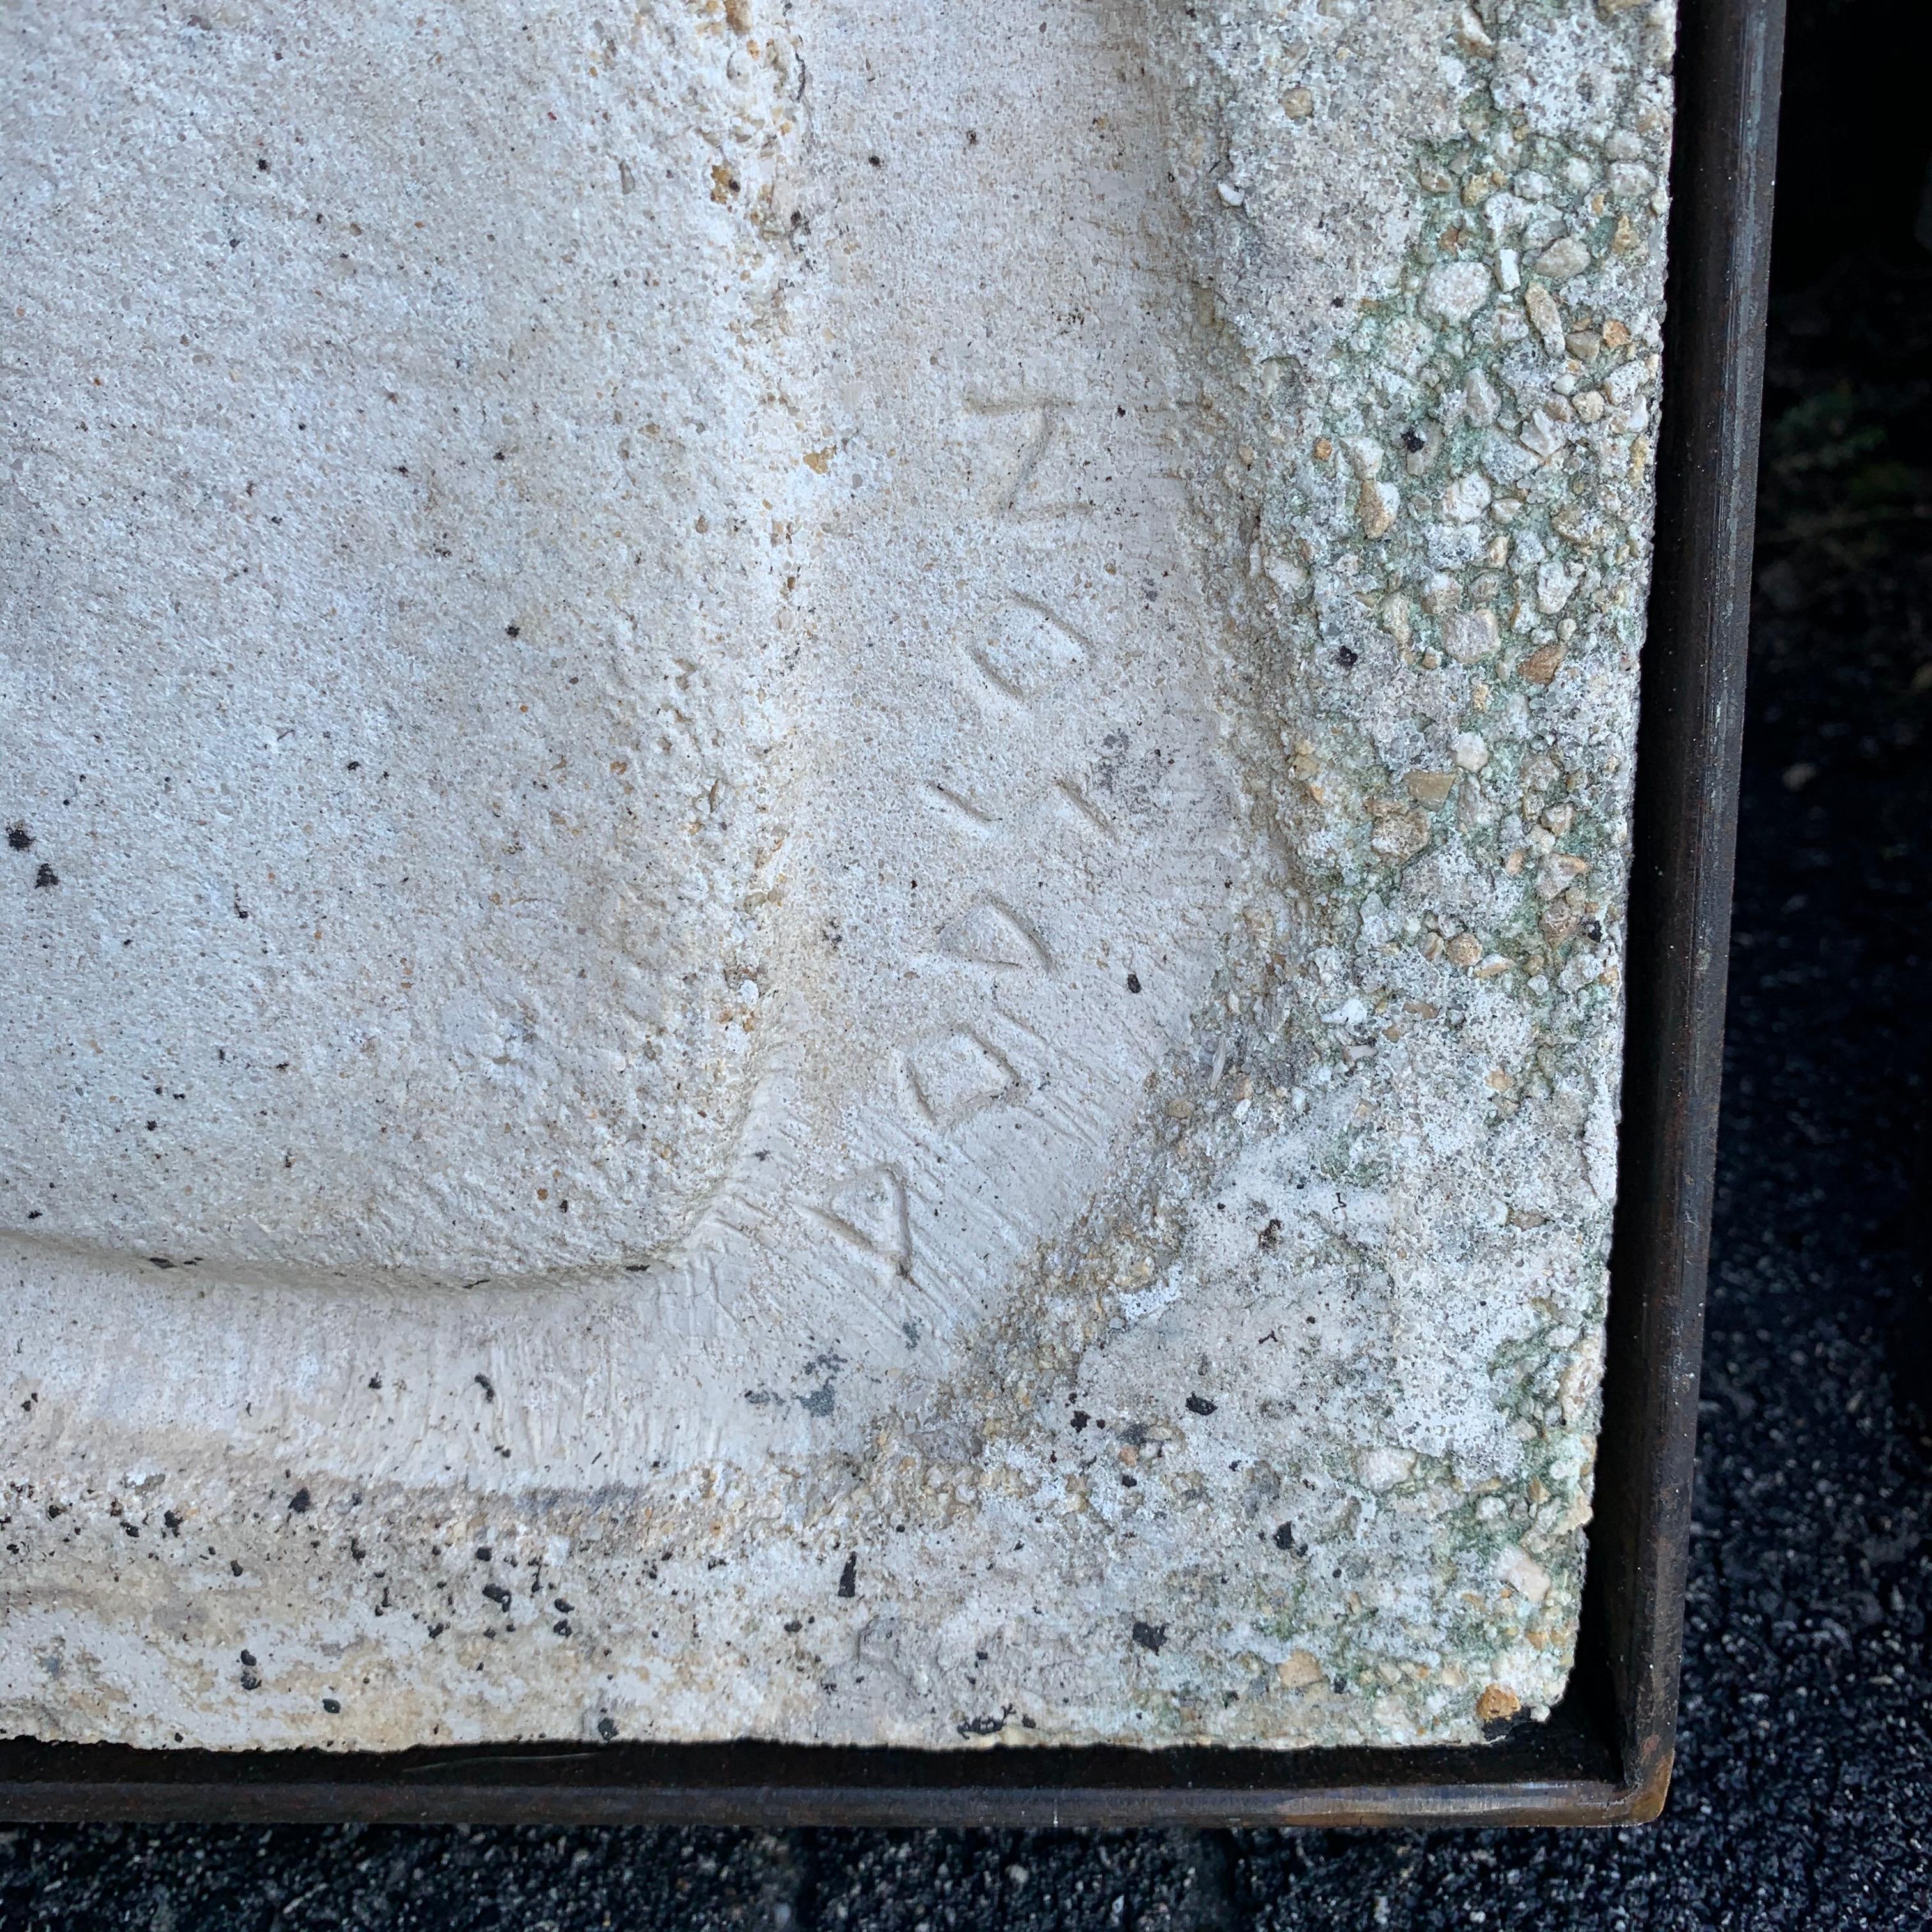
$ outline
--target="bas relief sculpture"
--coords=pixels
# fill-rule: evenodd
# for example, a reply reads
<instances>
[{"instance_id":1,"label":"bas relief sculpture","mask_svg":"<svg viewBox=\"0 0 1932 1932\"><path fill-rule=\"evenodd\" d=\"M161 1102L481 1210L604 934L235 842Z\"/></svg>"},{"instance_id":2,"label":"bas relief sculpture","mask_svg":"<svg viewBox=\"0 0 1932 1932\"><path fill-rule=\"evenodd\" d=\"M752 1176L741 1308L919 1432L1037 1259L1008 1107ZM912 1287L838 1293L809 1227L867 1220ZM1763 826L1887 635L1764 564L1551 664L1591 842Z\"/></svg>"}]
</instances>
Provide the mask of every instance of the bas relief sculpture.
<instances>
[{"instance_id":1,"label":"bas relief sculpture","mask_svg":"<svg viewBox=\"0 0 1932 1932\"><path fill-rule=\"evenodd\" d=\"M1 1721L15 1735L236 1748L618 1736L913 1744L1466 1742L1546 1713L1570 1667L1589 1504L1615 1155L1628 798L1650 523L1670 106L1670 10L1606 0L1078 1L647 0L638 8L226 5L184 16L99 1L16 10L5 38L8 350L0 866L0 1184L8 1378Z\"/></svg>"}]
</instances>

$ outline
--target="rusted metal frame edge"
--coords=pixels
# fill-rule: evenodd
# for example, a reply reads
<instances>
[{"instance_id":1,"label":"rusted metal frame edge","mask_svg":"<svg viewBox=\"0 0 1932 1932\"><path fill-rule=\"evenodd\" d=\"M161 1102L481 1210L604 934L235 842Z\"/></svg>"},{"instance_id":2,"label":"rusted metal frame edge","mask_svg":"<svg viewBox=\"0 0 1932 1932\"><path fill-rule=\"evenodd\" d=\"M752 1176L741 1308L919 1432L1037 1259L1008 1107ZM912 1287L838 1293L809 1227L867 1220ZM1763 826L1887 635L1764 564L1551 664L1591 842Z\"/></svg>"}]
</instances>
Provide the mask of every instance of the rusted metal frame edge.
<instances>
[{"instance_id":1,"label":"rusted metal frame edge","mask_svg":"<svg viewBox=\"0 0 1932 1932\"><path fill-rule=\"evenodd\" d=\"M276 1823L520 1824L1036 1828L1444 1827L1596 1826L1641 1822L1655 1811L1622 1784L1600 1780L1404 1786L1370 1784L1245 1792L1070 1786L886 1788L840 1784L782 1784L713 1788L662 1785L560 1786L541 1782L416 1786L388 1780L309 1785L148 1781L105 1785L64 1780L34 1786L30 1811L8 1801L0 1814L46 1822L103 1820Z\"/></svg>"},{"instance_id":2,"label":"rusted metal frame edge","mask_svg":"<svg viewBox=\"0 0 1932 1932\"><path fill-rule=\"evenodd\" d=\"M452 1747L384 1755L319 1751L154 1752L122 1747L0 1743L0 1819L196 1818L296 1822L362 1820L750 1824L1119 1826L1606 1822L1634 1816L1630 1795L1618 1781L1600 1660L1590 1672L1596 1694L1567 1697L1546 1725L1524 1725L1494 1747L1275 1753L1251 1750L982 1748L962 1753L772 1744L749 1739L726 1745L578 1744Z\"/></svg>"},{"instance_id":3,"label":"rusted metal frame edge","mask_svg":"<svg viewBox=\"0 0 1932 1932\"><path fill-rule=\"evenodd\" d=\"M1390 1756L1388 1781L1340 1782L1285 1755L1278 1782L1151 1785L987 1780L979 1754L937 1754L944 1780L911 1784L760 1778L754 1768L792 1757L790 1747L748 1744L744 1780L577 1782L513 1774L510 1746L495 1777L434 1782L376 1755L310 1760L310 1754L238 1754L233 1776L181 1777L176 1753L118 1754L153 1762L129 1775L103 1762L115 1747L51 1747L76 1775L13 1771L0 1742L0 1819L47 1822L106 1820L598 1824L1262 1827L1599 1826L1648 1821L1663 1808L1671 1769L1721 1052L1774 148L1784 0L1682 0L1657 536L1639 742L1619 1214L1612 1260L1603 1432L1579 1678L1608 1670L1620 1776L1438 1779Z\"/></svg>"},{"instance_id":4,"label":"rusted metal frame edge","mask_svg":"<svg viewBox=\"0 0 1932 1932\"><path fill-rule=\"evenodd\" d=\"M1705 1300L1722 1072L1724 1025L1748 634L1750 590L1784 0L1685 0L1682 9L1655 551L1639 728L1621 1181L1606 1351L1605 1416L1620 1418L1601 1438L1589 1586L1615 1690L1626 1780L1652 1816L1661 1808L1674 1754Z\"/></svg>"}]
</instances>

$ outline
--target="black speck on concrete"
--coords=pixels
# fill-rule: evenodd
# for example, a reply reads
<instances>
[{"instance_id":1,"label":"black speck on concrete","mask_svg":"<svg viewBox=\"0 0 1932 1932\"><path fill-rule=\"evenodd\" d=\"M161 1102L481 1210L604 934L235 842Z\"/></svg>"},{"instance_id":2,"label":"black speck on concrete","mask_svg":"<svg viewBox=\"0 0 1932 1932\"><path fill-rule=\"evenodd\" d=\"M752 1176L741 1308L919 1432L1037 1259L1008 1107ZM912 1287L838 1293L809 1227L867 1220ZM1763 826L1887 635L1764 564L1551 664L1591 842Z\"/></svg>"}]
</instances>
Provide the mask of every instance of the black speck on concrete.
<instances>
[{"instance_id":1,"label":"black speck on concrete","mask_svg":"<svg viewBox=\"0 0 1932 1932\"><path fill-rule=\"evenodd\" d=\"M857 1556L856 1552L848 1555L842 1571L838 1586L838 1595L842 1598L854 1598L856 1594Z\"/></svg>"},{"instance_id":2,"label":"black speck on concrete","mask_svg":"<svg viewBox=\"0 0 1932 1932\"><path fill-rule=\"evenodd\" d=\"M1164 1624L1156 1624L1138 1618L1132 1623L1131 1635L1133 1642L1151 1652L1158 1654L1168 1641L1167 1626Z\"/></svg>"},{"instance_id":3,"label":"black speck on concrete","mask_svg":"<svg viewBox=\"0 0 1932 1932\"><path fill-rule=\"evenodd\" d=\"M50 864L43 861L37 868L33 883L35 887L43 889L56 886L60 882L58 875Z\"/></svg>"}]
</instances>

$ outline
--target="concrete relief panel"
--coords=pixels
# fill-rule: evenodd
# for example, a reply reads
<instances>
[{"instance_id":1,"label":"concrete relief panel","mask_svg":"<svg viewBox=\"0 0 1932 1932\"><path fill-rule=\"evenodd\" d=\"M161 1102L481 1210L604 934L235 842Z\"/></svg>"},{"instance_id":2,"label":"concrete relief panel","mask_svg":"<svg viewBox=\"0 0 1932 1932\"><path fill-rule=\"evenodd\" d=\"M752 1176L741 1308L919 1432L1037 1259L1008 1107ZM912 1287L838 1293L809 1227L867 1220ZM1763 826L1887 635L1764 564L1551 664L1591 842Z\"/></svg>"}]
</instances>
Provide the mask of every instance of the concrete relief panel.
<instances>
[{"instance_id":1,"label":"concrete relief panel","mask_svg":"<svg viewBox=\"0 0 1932 1932\"><path fill-rule=\"evenodd\" d=\"M8 1340L1 1727L41 1737L237 1748L614 1737L899 1743L1467 1742L1548 1710L1570 1668L1588 1515L1616 1146L1627 818L1650 522L1670 94L1670 10L1598 0L1238 0L1232 7L752 0L166 13L95 1L16 9L6 32L7 473L0 706L0 1234Z\"/></svg>"}]
</instances>

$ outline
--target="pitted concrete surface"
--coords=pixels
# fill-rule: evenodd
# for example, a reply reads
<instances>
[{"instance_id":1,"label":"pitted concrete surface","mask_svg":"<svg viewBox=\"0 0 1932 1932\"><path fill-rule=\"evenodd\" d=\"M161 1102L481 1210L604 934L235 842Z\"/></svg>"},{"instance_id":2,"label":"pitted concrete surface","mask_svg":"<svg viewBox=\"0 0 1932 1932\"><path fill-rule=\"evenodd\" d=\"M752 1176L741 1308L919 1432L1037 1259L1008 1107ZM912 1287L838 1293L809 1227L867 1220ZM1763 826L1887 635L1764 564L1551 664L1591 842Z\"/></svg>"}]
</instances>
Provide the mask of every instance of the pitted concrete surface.
<instances>
[{"instance_id":1,"label":"pitted concrete surface","mask_svg":"<svg viewBox=\"0 0 1932 1932\"><path fill-rule=\"evenodd\" d=\"M102 0L12 17L4 172L19 218L0 959L12 1493L0 1726L53 1738L367 1748L483 1738L738 1736L917 1744L1470 1742L1547 1713L1569 1671L1591 1494L1617 1110L1628 815L1658 390L1672 15L1589 0L1175 7L658 3L621 22L585 4L152 15Z\"/></svg>"}]
</instances>

